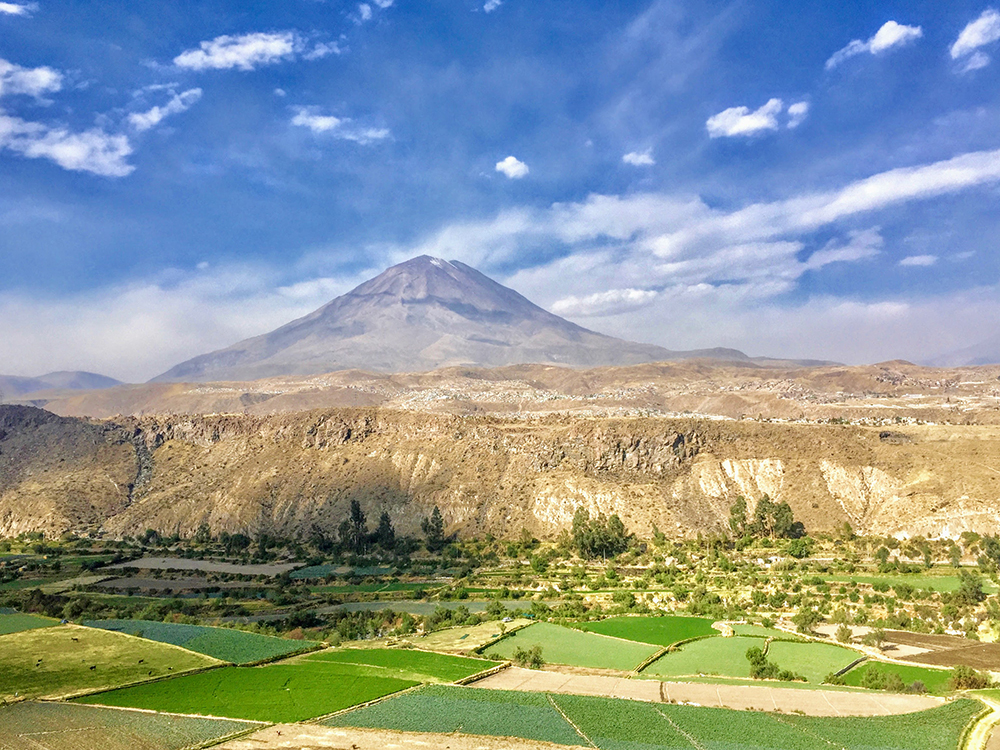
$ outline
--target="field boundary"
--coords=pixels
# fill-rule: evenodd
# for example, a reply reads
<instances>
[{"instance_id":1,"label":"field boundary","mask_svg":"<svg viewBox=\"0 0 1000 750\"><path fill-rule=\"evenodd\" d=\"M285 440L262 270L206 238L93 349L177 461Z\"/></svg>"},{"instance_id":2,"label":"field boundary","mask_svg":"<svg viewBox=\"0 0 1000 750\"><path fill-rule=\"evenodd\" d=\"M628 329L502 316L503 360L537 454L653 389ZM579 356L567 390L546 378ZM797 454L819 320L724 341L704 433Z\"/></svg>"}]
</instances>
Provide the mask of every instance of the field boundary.
<instances>
[{"instance_id":1,"label":"field boundary","mask_svg":"<svg viewBox=\"0 0 1000 750\"><path fill-rule=\"evenodd\" d=\"M637 674L668 653L669 653L671 646L665 646L642 662L632 670L632 673Z\"/></svg>"},{"instance_id":2,"label":"field boundary","mask_svg":"<svg viewBox=\"0 0 1000 750\"><path fill-rule=\"evenodd\" d=\"M833 677L839 677L845 674L861 664L869 660L867 655L863 655L845 667L838 671L833 673Z\"/></svg>"},{"instance_id":3,"label":"field boundary","mask_svg":"<svg viewBox=\"0 0 1000 750\"><path fill-rule=\"evenodd\" d=\"M698 636L696 636L678 641L666 647L666 653L672 652L680 648L686 644L710 638L722 637L719 633L709 634Z\"/></svg>"},{"instance_id":4,"label":"field boundary","mask_svg":"<svg viewBox=\"0 0 1000 750\"><path fill-rule=\"evenodd\" d=\"M980 697L975 698L983 704L983 709L971 719L961 733L957 747L961 750L985 750L989 742L991 734L988 729L996 726L1000 720L1000 713L996 712L996 707L987 703ZM981 725L985 734L980 742L976 735Z\"/></svg>"},{"instance_id":5,"label":"field boundary","mask_svg":"<svg viewBox=\"0 0 1000 750\"><path fill-rule=\"evenodd\" d=\"M253 731L272 726L274 722L201 714L195 714L148 709L137 707L100 704L72 704L81 706L98 708L115 711L125 711L155 715L175 716L179 717L255 724L260 725L251 729ZM44 700L34 699L27 702L54 704L64 704L66 701L48 699Z\"/></svg>"},{"instance_id":6,"label":"field boundary","mask_svg":"<svg viewBox=\"0 0 1000 750\"><path fill-rule=\"evenodd\" d=\"M537 624L537 620L532 622L524 623L504 632L498 637L493 639L474 649L469 650L472 653L482 655L485 650L493 646L514 634L520 631Z\"/></svg>"},{"instance_id":7,"label":"field boundary","mask_svg":"<svg viewBox=\"0 0 1000 750\"><path fill-rule=\"evenodd\" d=\"M396 691L380 697L323 715L319 716L297 723L308 724L319 724L334 717L352 712L361 709L369 707L412 691L425 687L427 683L421 683Z\"/></svg>"},{"instance_id":8,"label":"field boundary","mask_svg":"<svg viewBox=\"0 0 1000 750\"><path fill-rule=\"evenodd\" d=\"M594 748L599 748L576 724L558 704L550 693L546 693L546 698L550 704L579 736Z\"/></svg>"},{"instance_id":9,"label":"field boundary","mask_svg":"<svg viewBox=\"0 0 1000 750\"><path fill-rule=\"evenodd\" d=\"M218 664L210 665L192 670L179 672L113 686L62 694L44 700L51 702L75 700L81 698L99 695L117 690L145 685L167 680L177 677L194 675L219 669L232 668L240 668L235 665L225 662ZM232 717L209 717L213 718L226 718L233 721ZM117 708L114 706L105 706L111 708ZM40 699L27 699L31 700L42 700ZM84 704L88 705L99 705L97 704Z\"/></svg>"},{"instance_id":10,"label":"field boundary","mask_svg":"<svg viewBox=\"0 0 1000 750\"><path fill-rule=\"evenodd\" d=\"M465 686L498 673L511 667L513 662L507 661L503 663L464 678L454 681L452 684L460 686Z\"/></svg>"}]
</instances>

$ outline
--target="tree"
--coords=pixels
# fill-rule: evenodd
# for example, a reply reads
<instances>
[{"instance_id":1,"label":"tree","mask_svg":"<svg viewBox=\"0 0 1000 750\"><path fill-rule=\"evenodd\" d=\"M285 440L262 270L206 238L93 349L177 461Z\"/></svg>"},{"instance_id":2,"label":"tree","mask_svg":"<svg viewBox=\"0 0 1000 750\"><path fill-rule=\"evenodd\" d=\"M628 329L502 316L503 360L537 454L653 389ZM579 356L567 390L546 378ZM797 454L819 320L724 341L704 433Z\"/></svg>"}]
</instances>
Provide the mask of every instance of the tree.
<instances>
[{"instance_id":1,"label":"tree","mask_svg":"<svg viewBox=\"0 0 1000 750\"><path fill-rule=\"evenodd\" d=\"M367 551L369 535L367 525L367 517L356 499L351 501L348 518L340 524L339 531L340 541L343 546L356 554L362 555Z\"/></svg>"},{"instance_id":2,"label":"tree","mask_svg":"<svg viewBox=\"0 0 1000 750\"><path fill-rule=\"evenodd\" d=\"M956 690L982 689L989 688L992 682L989 676L980 673L968 666L962 665L955 668L949 681L951 689Z\"/></svg>"},{"instance_id":3,"label":"tree","mask_svg":"<svg viewBox=\"0 0 1000 750\"><path fill-rule=\"evenodd\" d=\"M956 596L960 603L973 606L984 600L986 596L983 590L983 585L982 580L978 575L964 570L959 572L960 586Z\"/></svg>"},{"instance_id":4,"label":"tree","mask_svg":"<svg viewBox=\"0 0 1000 750\"><path fill-rule=\"evenodd\" d=\"M390 551L394 549L396 540L395 533L390 517L387 511L383 510L380 516L378 525L373 535L375 543L385 551Z\"/></svg>"},{"instance_id":5,"label":"tree","mask_svg":"<svg viewBox=\"0 0 1000 750\"><path fill-rule=\"evenodd\" d=\"M835 633L836 640L841 643L849 643L853 635L852 629L845 624L840 624Z\"/></svg>"},{"instance_id":6,"label":"tree","mask_svg":"<svg viewBox=\"0 0 1000 750\"><path fill-rule=\"evenodd\" d=\"M424 518L421 524L421 529L425 536L427 549L433 552L441 550L445 546L444 523L439 507L435 505L429 518Z\"/></svg>"},{"instance_id":7,"label":"tree","mask_svg":"<svg viewBox=\"0 0 1000 750\"><path fill-rule=\"evenodd\" d=\"M886 634L883 628L876 628L864 636L862 640L863 645L877 648L881 651L886 640Z\"/></svg>"},{"instance_id":8,"label":"tree","mask_svg":"<svg viewBox=\"0 0 1000 750\"><path fill-rule=\"evenodd\" d=\"M210 527L207 523L203 522L199 526L193 538L193 541L198 544L207 544L211 542L212 538Z\"/></svg>"},{"instance_id":9,"label":"tree","mask_svg":"<svg viewBox=\"0 0 1000 750\"><path fill-rule=\"evenodd\" d=\"M620 518L615 513L608 519L602 514L592 520L588 511L581 507L574 513L572 537L574 545L581 557L587 558L604 557L614 557L628 549L631 537Z\"/></svg>"},{"instance_id":10,"label":"tree","mask_svg":"<svg viewBox=\"0 0 1000 750\"><path fill-rule=\"evenodd\" d=\"M741 538L746 535L748 522L747 515L747 505L746 500L743 496L739 496L736 501L730 508L729 526L731 530L736 538Z\"/></svg>"}]
</instances>

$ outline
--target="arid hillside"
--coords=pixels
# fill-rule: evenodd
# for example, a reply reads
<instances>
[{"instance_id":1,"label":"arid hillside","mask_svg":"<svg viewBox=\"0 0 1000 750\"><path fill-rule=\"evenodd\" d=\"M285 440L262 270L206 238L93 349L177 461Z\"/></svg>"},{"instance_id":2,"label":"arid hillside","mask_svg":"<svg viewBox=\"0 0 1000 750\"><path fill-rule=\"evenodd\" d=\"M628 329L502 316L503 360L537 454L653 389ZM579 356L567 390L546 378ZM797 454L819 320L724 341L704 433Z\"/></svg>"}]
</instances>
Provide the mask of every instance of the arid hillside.
<instances>
[{"instance_id":1,"label":"arid hillside","mask_svg":"<svg viewBox=\"0 0 1000 750\"><path fill-rule=\"evenodd\" d=\"M648 534L654 525L675 537L723 528L735 497L786 499L809 530L832 528L847 520L859 531L891 534L956 535L966 529L996 532L1000 519L1000 428L987 425L901 425L890 428L840 424L806 424L647 416L615 418L560 414L536 417L469 416L370 408L327 410L271 415L125 417L102 421L60 417L32 407L0 406L0 535L39 530L54 534L69 530L123 535L153 529L190 535L204 521L215 530L309 534L314 525L333 533L356 498L373 518L385 508L401 531L414 533L435 504L441 508L450 530L465 535L487 532L508 537L525 529L549 538L568 526L577 507L620 515L631 530Z\"/></svg>"}]
</instances>

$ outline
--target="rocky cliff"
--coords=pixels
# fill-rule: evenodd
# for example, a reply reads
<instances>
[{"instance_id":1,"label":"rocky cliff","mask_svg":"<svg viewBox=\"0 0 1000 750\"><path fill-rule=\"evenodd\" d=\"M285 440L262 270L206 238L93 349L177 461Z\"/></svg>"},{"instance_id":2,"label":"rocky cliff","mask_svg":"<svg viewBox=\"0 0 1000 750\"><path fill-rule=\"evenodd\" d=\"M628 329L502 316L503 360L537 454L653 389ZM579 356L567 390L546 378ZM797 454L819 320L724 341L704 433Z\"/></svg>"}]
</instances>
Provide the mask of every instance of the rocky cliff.
<instances>
[{"instance_id":1,"label":"rocky cliff","mask_svg":"<svg viewBox=\"0 0 1000 750\"><path fill-rule=\"evenodd\" d=\"M548 538L567 527L580 505L595 513L618 513L631 530L648 535L653 525L676 537L724 528L735 496L787 500L808 529L832 528L846 520L860 532L957 536L962 530L997 531L1000 516L1000 428L985 426L908 426L893 430L842 425L773 424L760 422L654 418L611 419L557 416L527 419L436 415L373 409L326 410L274 416L147 417L97 421L58 417L33 407L0 407L0 535L40 530L53 535L69 530L123 535L153 529L190 535L204 521L215 531L308 533L315 525L332 533L344 518L351 499L359 500L372 518L386 508L400 531L416 534L421 519L438 504L452 532L512 536L524 528Z\"/></svg>"}]
</instances>

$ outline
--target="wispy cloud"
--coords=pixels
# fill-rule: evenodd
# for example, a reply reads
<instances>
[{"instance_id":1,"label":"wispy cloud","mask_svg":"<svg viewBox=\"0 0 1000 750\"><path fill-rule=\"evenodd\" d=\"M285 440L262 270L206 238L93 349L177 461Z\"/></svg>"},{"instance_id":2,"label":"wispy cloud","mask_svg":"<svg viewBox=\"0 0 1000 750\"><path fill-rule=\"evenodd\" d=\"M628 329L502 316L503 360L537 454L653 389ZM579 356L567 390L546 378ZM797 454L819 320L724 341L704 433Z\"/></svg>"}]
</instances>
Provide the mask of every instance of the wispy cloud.
<instances>
[{"instance_id":1,"label":"wispy cloud","mask_svg":"<svg viewBox=\"0 0 1000 750\"><path fill-rule=\"evenodd\" d=\"M617 314L645 307L656 299L658 295L658 291L630 288L625 288L593 293L582 297L570 296L556 301L550 307L551 311L561 316L587 317Z\"/></svg>"},{"instance_id":2,"label":"wispy cloud","mask_svg":"<svg viewBox=\"0 0 1000 750\"><path fill-rule=\"evenodd\" d=\"M63 81L62 73L48 67L25 68L0 58L0 97L10 95L21 94L39 97L47 93L53 93L61 90Z\"/></svg>"},{"instance_id":3,"label":"wispy cloud","mask_svg":"<svg viewBox=\"0 0 1000 750\"><path fill-rule=\"evenodd\" d=\"M153 106L149 111L132 113L128 117L129 122L137 131L142 132L153 128L168 116L184 112L201 98L203 91L199 88L193 88L178 94L173 94L169 102L163 106Z\"/></svg>"},{"instance_id":4,"label":"wispy cloud","mask_svg":"<svg viewBox=\"0 0 1000 750\"><path fill-rule=\"evenodd\" d=\"M344 50L337 41L332 42L314 44L313 48L303 53L303 58L310 61L323 58L332 55L339 55L343 54Z\"/></svg>"},{"instance_id":5,"label":"wispy cloud","mask_svg":"<svg viewBox=\"0 0 1000 750\"><path fill-rule=\"evenodd\" d=\"M866 41L854 40L831 56L824 65L827 70L831 70L850 58L866 53L876 55L917 40L923 36L922 27L903 25L891 20L883 25L876 33Z\"/></svg>"},{"instance_id":6,"label":"wispy cloud","mask_svg":"<svg viewBox=\"0 0 1000 750\"><path fill-rule=\"evenodd\" d=\"M950 49L950 55L953 60L962 61L961 71L965 72L982 68L989 64L991 60L990 56L979 49L1000 39L1000 12L991 8L986 10L975 20L966 25Z\"/></svg>"},{"instance_id":7,"label":"wispy cloud","mask_svg":"<svg viewBox=\"0 0 1000 750\"><path fill-rule=\"evenodd\" d=\"M789 119L787 125L789 129L797 128L807 117L810 107L809 101L801 101L791 104L788 108L787 112Z\"/></svg>"},{"instance_id":8,"label":"wispy cloud","mask_svg":"<svg viewBox=\"0 0 1000 750\"><path fill-rule=\"evenodd\" d=\"M784 102L778 98L773 98L756 110L752 111L746 106L728 108L706 120L706 128L711 138L742 136L746 137L760 134L764 132L777 130L779 126L778 116L784 111ZM800 124L808 111L808 104L803 101L793 105L795 113L789 108L790 119L788 125L793 128Z\"/></svg>"},{"instance_id":9,"label":"wispy cloud","mask_svg":"<svg viewBox=\"0 0 1000 750\"><path fill-rule=\"evenodd\" d=\"M495 170L505 175L511 179L520 179L526 176L530 171L528 165L511 155L500 161L495 165Z\"/></svg>"},{"instance_id":10,"label":"wispy cloud","mask_svg":"<svg viewBox=\"0 0 1000 750\"><path fill-rule=\"evenodd\" d=\"M198 49L186 50L172 60L178 67L199 71L209 69L236 69L249 71L261 66L274 64L292 58L301 46L300 41L295 33L291 31L270 33L253 33L237 36L223 35L209 41L201 42Z\"/></svg>"},{"instance_id":11,"label":"wispy cloud","mask_svg":"<svg viewBox=\"0 0 1000 750\"><path fill-rule=\"evenodd\" d=\"M385 128L363 127L356 127L351 119L321 114L316 108L306 107L299 107L291 121L292 125L306 127L314 133L354 142L364 145L389 138L391 134L390 130Z\"/></svg>"},{"instance_id":12,"label":"wispy cloud","mask_svg":"<svg viewBox=\"0 0 1000 750\"><path fill-rule=\"evenodd\" d=\"M0 2L0 14L20 16L27 16L39 9L38 3L22 3Z\"/></svg>"},{"instance_id":13,"label":"wispy cloud","mask_svg":"<svg viewBox=\"0 0 1000 750\"><path fill-rule=\"evenodd\" d=\"M651 166L656 164L655 159L653 158L651 148L641 152L630 152L623 155L622 162L635 166Z\"/></svg>"},{"instance_id":14,"label":"wispy cloud","mask_svg":"<svg viewBox=\"0 0 1000 750\"><path fill-rule=\"evenodd\" d=\"M899 261L899 265L906 267L928 267L933 265L937 262L938 258L936 255L928 254L905 257Z\"/></svg>"},{"instance_id":15,"label":"wispy cloud","mask_svg":"<svg viewBox=\"0 0 1000 750\"><path fill-rule=\"evenodd\" d=\"M495 11L500 8L503 3L503 0L487 0L483 7L483 9L486 13L490 13Z\"/></svg>"}]
</instances>

